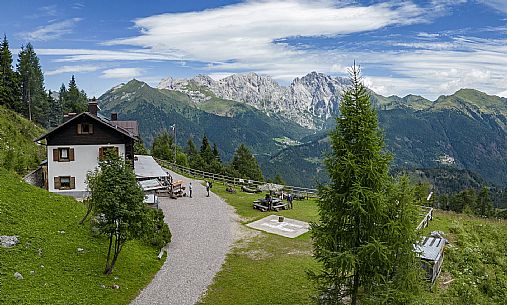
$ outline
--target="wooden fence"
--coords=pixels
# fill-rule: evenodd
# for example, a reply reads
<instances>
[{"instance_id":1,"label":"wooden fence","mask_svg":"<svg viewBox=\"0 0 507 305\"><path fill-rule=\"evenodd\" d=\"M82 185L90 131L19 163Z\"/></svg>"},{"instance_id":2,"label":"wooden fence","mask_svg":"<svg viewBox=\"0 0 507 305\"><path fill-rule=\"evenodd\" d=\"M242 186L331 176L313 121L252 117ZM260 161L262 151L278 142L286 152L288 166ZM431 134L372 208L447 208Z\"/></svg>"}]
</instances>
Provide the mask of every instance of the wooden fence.
<instances>
[{"instance_id":1,"label":"wooden fence","mask_svg":"<svg viewBox=\"0 0 507 305\"><path fill-rule=\"evenodd\" d=\"M238 186L245 186L253 188L256 188L261 185L266 184L266 182L227 176L225 175L203 171L186 167L176 164L165 161L164 160L156 159L157 162L164 167L172 170L179 173L187 175L204 179L211 180L214 182L219 182L225 185ZM317 189L300 187L287 185L284 185L284 190L295 195L303 195L307 198L313 197L317 197Z\"/></svg>"}]
</instances>

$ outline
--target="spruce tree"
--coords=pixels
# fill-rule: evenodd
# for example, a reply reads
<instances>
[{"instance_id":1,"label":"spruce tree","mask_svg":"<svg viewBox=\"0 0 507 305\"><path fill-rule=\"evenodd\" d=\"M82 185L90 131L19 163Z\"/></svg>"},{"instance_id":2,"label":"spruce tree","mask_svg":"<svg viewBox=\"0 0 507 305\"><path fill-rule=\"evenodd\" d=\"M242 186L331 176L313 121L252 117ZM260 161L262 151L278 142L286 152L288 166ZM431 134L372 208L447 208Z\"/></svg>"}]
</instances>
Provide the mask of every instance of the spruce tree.
<instances>
[{"instance_id":1,"label":"spruce tree","mask_svg":"<svg viewBox=\"0 0 507 305\"><path fill-rule=\"evenodd\" d=\"M310 275L315 281L320 294L317 299L320 304L346 304L386 303L386 298L391 304L401 303L407 289L400 284L407 280L406 286L413 290L418 280L408 279L412 273L406 270L416 270L420 267L415 263L415 255L412 251L412 244L416 242L413 199L406 191L407 185L394 187L387 170L392 156L385 152L383 138L379 129L376 112L371 106L369 94L361 79L359 69L355 65L350 71L350 86L343 94L336 128L330 135L333 152L326 158L325 163L330 176L330 184L320 187L318 205L320 221L311 225L311 229L314 246L314 256L322 265L322 271Z\"/></svg>"},{"instance_id":2,"label":"spruce tree","mask_svg":"<svg viewBox=\"0 0 507 305\"><path fill-rule=\"evenodd\" d=\"M59 90L59 94L58 99L60 103L61 106L62 104L62 110L64 114L69 112L68 109L66 99L67 94L67 90L65 86L66 85L62 83L60 88Z\"/></svg>"},{"instance_id":3,"label":"spruce tree","mask_svg":"<svg viewBox=\"0 0 507 305\"><path fill-rule=\"evenodd\" d=\"M233 170L237 171L242 178L255 180L260 181L264 181L263 177L262 172L256 159L251 152L244 144L240 144L240 145L235 152L231 164Z\"/></svg>"},{"instance_id":4,"label":"spruce tree","mask_svg":"<svg viewBox=\"0 0 507 305\"><path fill-rule=\"evenodd\" d=\"M37 56L32 45L29 43L24 47L22 47L19 55L17 69L20 76L20 83L22 98L22 104L21 111L29 120L33 120L42 125L47 127L48 110L47 97L44 87L44 79L41 67Z\"/></svg>"},{"instance_id":5,"label":"spruce tree","mask_svg":"<svg viewBox=\"0 0 507 305\"><path fill-rule=\"evenodd\" d=\"M47 96L47 102L50 106L49 113L49 127L55 127L59 125L63 122L63 109L59 99L55 99L53 98L51 90L49 90Z\"/></svg>"},{"instance_id":6,"label":"spruce tree","mask_svg":"<svg viewBox=\"0 0 507 305\"><path fill-rule=\"evenodd\" d=\"M170 162L174 162L174 143L172 135L167 132L168 131L164 131L154 139L151 151L153 157L165 160Z\"/></svg>"},{"instance_id":7,"label":"spruce tree","mask_svg":"<svg viewBox=\"0 0 507 305\"><path fill-rule=\"evenodd\" d=\"M17 73L13 70L12 63L13 62L12 55L9 48L9 43L5 34L3 40L0 46L0 104L5 106L16 111L20 111L20 101L21 97L19 85L19 78Z\"/></svg>"},{"instance_id":8,"label":"spruce tree","mask_svg":"<svg viewBox=\"0 0 507 305\"><path fill-rule=\"evenodd\" d=\"M206 135L204 135L202 141L202 143L200 149L200 153L201 157L205 163L206 164L211 164L214 158L212 149L210 144Z\"/></svg>"},{"instance_id":9,"label":"spruce tree","mask_svg":"<svg viewBox=\"0 0 507 305\"><path fill-rule=\"evenodd\" d=\"M65 94L65 99L64 108L65 112L70 112L79 113L83 112L87 110L87 97L83 90L80 91L77 85L74 75L73 74L69 83L68 88Z\"/></svg>"}]
</instances>

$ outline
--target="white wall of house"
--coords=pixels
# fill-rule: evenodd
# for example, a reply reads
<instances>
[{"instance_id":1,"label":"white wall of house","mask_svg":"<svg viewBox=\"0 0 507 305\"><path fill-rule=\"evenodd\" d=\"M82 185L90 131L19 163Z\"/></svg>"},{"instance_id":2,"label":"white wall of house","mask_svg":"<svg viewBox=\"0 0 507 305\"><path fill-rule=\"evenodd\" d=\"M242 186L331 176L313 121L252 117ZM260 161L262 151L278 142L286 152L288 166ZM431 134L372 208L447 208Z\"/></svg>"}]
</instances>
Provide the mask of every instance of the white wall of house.
<instances>
[{"instance_id":1,"label":"white wall of house","mask_svg":"<svg viewBox=\"0 0 507 305\"><path fill-rule=\"evenodd\" d=\"M87 186L85 182L87 173L94 170L98 166L99 150L102 147L118 147L119 154L123 159L125 155L125 144L112 144L108 145L69 145L47 146L48 167L48 191L62 193L71 192L82 192L87 190ZM64 147L73 148L74 150L74 161L63 162L53 161L53 149L64 148ZM69 190L60 190L54 188L54 178L59 176L68 176L75 177L75 189Z\"/></svg>"}]
</instances>

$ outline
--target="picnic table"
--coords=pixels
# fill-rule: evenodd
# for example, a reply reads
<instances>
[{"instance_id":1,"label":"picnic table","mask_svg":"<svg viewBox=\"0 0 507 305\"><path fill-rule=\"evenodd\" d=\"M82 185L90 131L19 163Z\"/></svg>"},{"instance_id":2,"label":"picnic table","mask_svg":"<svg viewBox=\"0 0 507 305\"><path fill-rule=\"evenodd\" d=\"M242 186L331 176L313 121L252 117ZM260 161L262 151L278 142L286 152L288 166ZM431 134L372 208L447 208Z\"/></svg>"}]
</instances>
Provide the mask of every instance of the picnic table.
<instances>
[{"instance_id":1,"label":"picnic table","mask_svg":"<svg viewBox=\"0 0 507 305\"><path fill-rule=\"evenodd\" d=\"M282 210L286 210L287 208L287 203L277 198L272 198L271 201L271 206L268 199L259 199L254 201L253 204L253 208L265 212L271 210L277 211Z\"/></svg>"}]
</instances>

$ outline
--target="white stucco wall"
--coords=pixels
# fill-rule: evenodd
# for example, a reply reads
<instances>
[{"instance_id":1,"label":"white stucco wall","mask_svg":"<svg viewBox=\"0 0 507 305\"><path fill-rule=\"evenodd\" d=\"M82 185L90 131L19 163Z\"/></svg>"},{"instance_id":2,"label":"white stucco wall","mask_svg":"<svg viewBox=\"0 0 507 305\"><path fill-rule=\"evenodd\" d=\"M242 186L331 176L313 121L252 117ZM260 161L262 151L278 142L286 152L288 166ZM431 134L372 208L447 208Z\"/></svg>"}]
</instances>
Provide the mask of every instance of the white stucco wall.
<instances>
[{"instance_id":1,"label":"white stucco wall","mask_svg":"<svg viewBox=\"0 0 507 305\"><path fill-rule=\"evenodd\" d=\"M125 144L112 144L110 145L71 145L47 146L48 166L48 190L51 192L65 193L66 192L77 192L86 191L87 186L85 182L87 173L95 169L98 165L99 149L100 147L111 146L118 147L120 156L125 157ZM53 161L53 149L60 148L65 147L74 148L74 161L64 162ZM69 190L59 190L54 188L54 177L58 176L68 176L75 177L75 189Z\"/></svg>"}]
</instances>

